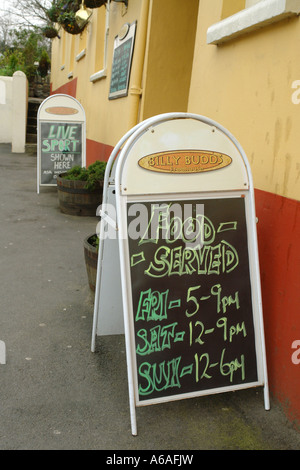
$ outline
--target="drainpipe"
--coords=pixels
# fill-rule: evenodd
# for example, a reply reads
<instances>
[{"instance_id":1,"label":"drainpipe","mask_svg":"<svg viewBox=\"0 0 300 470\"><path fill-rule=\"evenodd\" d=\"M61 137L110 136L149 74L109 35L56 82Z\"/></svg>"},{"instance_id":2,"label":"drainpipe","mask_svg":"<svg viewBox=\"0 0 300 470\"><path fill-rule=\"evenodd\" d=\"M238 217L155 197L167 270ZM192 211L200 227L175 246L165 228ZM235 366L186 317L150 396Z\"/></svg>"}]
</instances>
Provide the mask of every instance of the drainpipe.
<instances>
[{"instance_id":1,"label":"drainpipe","mask_svg":"<svg viewBox=\"0 0 300 470\"><path fill-rule=\"evenodd\" d=\"M129 120L129 128L133 128L138 122L139 109L140 103L140 98L142 94L142 80L146 45L148 20L149 4L150 0L142 0L142 5L141 10L140 19L138 23L138 30L139 40L135 42L134 53L134 57L135 67L132 67L131 76L131 86L129 90L129 93L131 97L131 102Z\"/></svg>"}]
</instances>

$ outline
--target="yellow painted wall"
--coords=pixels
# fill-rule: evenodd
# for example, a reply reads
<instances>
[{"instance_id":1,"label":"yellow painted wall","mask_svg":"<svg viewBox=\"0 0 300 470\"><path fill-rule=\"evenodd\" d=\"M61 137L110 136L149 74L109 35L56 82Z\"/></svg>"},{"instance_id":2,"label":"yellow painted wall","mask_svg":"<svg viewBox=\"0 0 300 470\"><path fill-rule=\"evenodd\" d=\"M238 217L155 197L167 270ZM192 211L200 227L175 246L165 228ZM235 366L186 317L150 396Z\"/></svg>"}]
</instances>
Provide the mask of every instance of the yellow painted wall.
<instances>
[{"instance_id":1,"label":"yellow painted wall","mask_svg":"<svg viewBox=\"0 0 300 470\"><path fill-rule=\"evenodd\" d=\"M224 19L238 12L244 8L245 8L245 0L223 0L222 5L221 19Z\"/></svg>"},{"instance_id":2,"label":"yellow painted wall","mask_svg":"<svg viewBox=\"0 0 300 470\"><path fill-rule=\"evenodd\" d=\"M293 82L300 79L299 41L300 37L300 17L285 20L219 46L206 44L206 33L209 26L219 21L224 13L222 0L214 0L214 8L211 7L211 0L200 0L197 34L189 100L188 111L208 116L226 127L239 141L246 152L251 165L255 187L273 193L298 200L300 199L300 160L299 155L300 133L300 105L292 103L292 95L295 91L292 87Z\"/></svg>"},{"instance_id":3,"label":"yellow painted wall","mask_svg":"<svg viewBox=\"0 0 300 470\"><path fill-rule=\"evenodd\" d=\"M146 55L146 65L144 73L142 107L141 118L145 119L154 115L167 112L187 111L188 98L193 58L199 0L153 0L150 5L148 37Z\"/></svg>"},{"instance_id":4,"label":"yellow painted wall","mask_svg":"<svg viewBox=\"0 0 300 470\"><path fill-rule=\"evenodd\" d=\"M139 122L151 116L166 112L187 110L188 99L197 21L197 16L199 0L129 0L128 9L121 3L111 2L110 7L109 36L107 51L107 76L93 83L89 77L104 66L104 47L106 7L94 9L91 20L82 35L73 36L60 30L61 39L54 38L52 48L52 74L51 78L53 91L65 85L71 80L77 79L77 88L76 97L81 103L86 111L87 125L87 139L113 147L125 133ZM108 99L109 92L114 41L124 23L132 23L137 20L137 29L132 63L128 96L113 100ZM86 53L79 61L74 58L85 49ZM73 71L72 77L67 77Z\"/></svg>"},{"instance_id":5,"label":"yellow painted wall","mask_svg":"<svg viewBox=\"0 0 300 470\"><path fill-rule=\"evenodd\" d=\"M136 117L140 96L132 93L130 89L128 96L117 100L108 100L114 41L124 23L132 23L137 20L138 24L132 66L130 86L140 86L142 75L145 44L145 34L148 17L148 0L131 0L127 10L122 3L111 2L109 32L107 50L107 76L94 82L90 82L90 76L104 68L105 21L106 11L105 6L94 9L90 22L82 35L73 36L61 30L61 39L53 39L52 50L52 70L51 79L53 92L68 82L68 72L73 71L73 79L77 79L77 90L76 97L85 108L87 124L87 138L108 145L115 145L120 138L132 127L136 124ZM74 59L83 49L87 50L85 56L78 61ZM64 70L60 70L62 65L66 65Z\"/></svg>"}]
</instances>

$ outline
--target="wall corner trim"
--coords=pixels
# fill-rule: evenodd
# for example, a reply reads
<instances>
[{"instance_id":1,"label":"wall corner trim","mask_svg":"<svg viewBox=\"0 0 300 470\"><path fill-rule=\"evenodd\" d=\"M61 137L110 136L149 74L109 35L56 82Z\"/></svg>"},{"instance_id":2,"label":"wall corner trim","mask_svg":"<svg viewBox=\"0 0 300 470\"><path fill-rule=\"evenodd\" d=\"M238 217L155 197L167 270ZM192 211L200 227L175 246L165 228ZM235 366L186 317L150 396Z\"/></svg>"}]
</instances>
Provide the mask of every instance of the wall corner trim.
<instances>
[{"instance_id":1,"label":"wall corner trim","mask_svg":"<svg viewBox=\"0 0 300 470\"><path fill-rule=\"evenodd\" d=\"M210 26L207 31L207 44L211 44L218 45L245 34L249 32L254 31L266 26L282 20L289 17L299 15L300 13L300 0L264 0L229 17Z\"/></svg>"}]
</instances>

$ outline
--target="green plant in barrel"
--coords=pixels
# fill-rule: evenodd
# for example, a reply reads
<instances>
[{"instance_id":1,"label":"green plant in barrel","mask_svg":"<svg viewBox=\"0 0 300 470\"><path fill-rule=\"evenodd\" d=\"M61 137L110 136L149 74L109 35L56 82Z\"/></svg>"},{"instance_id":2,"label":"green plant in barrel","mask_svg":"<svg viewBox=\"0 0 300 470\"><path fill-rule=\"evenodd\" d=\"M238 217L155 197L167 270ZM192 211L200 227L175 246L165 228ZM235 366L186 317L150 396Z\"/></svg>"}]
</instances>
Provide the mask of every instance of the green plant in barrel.
<instances>
[{"instance_id":1,"label":"green plant in barrel","mask_svg":"<svg viewBox=\"0 0 300 470\"><path fill-rule=\"evenodd\" d=\"M105 169L106 167L106 162L102 161L96 161L87 168L83 168L80 166L76 166L64 173L57 175L57 185L59 204L61 211L71 215L92 216L96 216L97 209L102 202Z\"/></svg>"},{"instance_id":2,"label":"green plant in barrel","mask_svg":"<svg viewBox=\"0 0 300 470\"><path fill-rule=\"evenodd\" d=\"M61 174L61 178L62 177L69 180L86 181L85 188L86 189L94 190L96 186L98 181L103 181L107 162L97 160L96 162L92 164L87 168L76 166L69 170L65 173Z\"/></svg>"}]
</instances>

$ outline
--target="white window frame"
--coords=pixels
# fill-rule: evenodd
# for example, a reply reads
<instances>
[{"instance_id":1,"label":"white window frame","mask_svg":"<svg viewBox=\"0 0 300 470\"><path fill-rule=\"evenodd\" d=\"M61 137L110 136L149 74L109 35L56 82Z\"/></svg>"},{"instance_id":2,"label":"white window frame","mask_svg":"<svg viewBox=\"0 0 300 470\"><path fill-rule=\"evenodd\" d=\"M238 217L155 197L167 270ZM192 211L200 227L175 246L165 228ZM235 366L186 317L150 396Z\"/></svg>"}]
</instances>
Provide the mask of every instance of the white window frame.
<instances>
[{"instance_id":1,"label":"white window frame","mask_svg":"<svg viewBox=\"0 0 300 470\"><path fill-rule=\"evenodd\" d=\"M300 0L262 0L257 3L221 21L210 26L207 31L207 44L212 44L219 45L240 36L276 22L286 18L300 14Z\"/></svg>"},{"instance_id":2,"label":"white window frame","mask_svg":"<svg viewBox=\"0 0 300 470\"><path fill-rule=\"evenodd\" d=\"M85 58L86 52L86 48L83 49L83 50L76 55L75 59L78 63L84 56Z\"/></svg>"},{"instance_id":3,"label":"white window frame","mask_svg":"<svg viewBox=\"0 0 300 470\"><path fill-rule=\"evenodd\" d=\"M107 77L107 60L108 50L107 52L108 46L109 31L110 15L110 4L111 0L108 0L108 1L105 8L106 8L105 30L104 51L103 69L100 70L90 76L90 82L96 82L96 81Z\"/></svg>"}]
</instances>

